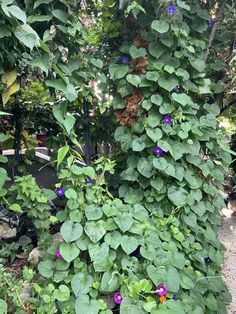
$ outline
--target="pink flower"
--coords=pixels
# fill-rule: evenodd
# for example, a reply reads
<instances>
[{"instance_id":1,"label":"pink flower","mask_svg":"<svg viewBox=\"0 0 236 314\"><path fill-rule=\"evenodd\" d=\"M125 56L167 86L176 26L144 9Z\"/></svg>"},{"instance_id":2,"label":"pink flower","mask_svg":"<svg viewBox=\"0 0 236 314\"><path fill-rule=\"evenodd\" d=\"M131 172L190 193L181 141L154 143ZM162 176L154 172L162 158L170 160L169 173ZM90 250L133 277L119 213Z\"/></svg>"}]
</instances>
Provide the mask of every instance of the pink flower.
<instances>
[{"instance_id":1,"label":"pink flower","mask_svg":"<svg viewBox=\"0 0 236 314\"><path fill-rule=\"evenodd\" d=\"M93 89L94 89L97 83L95 81L91 80L90 79L89 84L88 86Z\"/></svg>"},{"instance_id":2,"label":"pink flower","mask_svg":"<svg viewBox=\"0 0 236 314\"><path fill-rule=\"evenodd\" d=\"M117 292L115 293L113 298L115 303L117 304L121 304L122 300L123 300L121 296L120 292Z\"/></svg>"},{"instance_id":3,"label":"pink flower","mask_svg":"<svg viewBox=\"0 0 236 314\"><path fill-rule=\"evenodd\" d=\"M156 288L156 294L158 294L160 296L164 296L166 295L168 291L166 286L163 284L159 284Z\"/></svg>"},{"instance_id":4,"label":"pink flower","mask_svg":"<svg viewBox=\"0 0 236 314\"><path fill-rule=\"evenodd\" d=\"M62 259L62 257L60 253L60 249L58 247L55 254L56 259Z\"/></svg>"}]
</instances>

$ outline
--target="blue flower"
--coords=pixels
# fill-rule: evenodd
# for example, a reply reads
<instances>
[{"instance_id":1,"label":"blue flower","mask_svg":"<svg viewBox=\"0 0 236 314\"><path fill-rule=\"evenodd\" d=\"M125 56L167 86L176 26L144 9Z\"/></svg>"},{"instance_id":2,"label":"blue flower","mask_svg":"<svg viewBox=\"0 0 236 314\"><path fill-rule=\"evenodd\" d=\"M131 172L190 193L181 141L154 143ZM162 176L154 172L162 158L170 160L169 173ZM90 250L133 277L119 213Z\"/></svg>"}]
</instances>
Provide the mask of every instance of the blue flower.
<instances>
[{"instance_id":1,"label":"blue flower","mask_svg":"<svg viewBox=\"0 0 236 314\"><path fill-rule=\"evenodd\" d=\"M176 13L177 12L177 8L175 6L171 5L170 5L167 9L168 14L172 14L172 15Z\"/></svg>"},{"instance_id":2,"label":"blue flower","mask_svg":"<svg viewBox=\"0 0 236 314\"><path fill-rule=\"evenodd\" d=\"M91 184L92 183L92 179L89 177L88 176L85 180L85 181L87 184Z\"/></svg>"},{"instance_id":3,"label":"blue flower","mask_svg":"<svg viewBox=\"0 0 236 314\"><path fill-rule=\"evenodd\" d=\"M177 297L175 293L172 299L176 301L177 299Z\"/></svg>"},{"instance_id":4,"label":"blue flower","mask_svg":"<svg viewBox=\"0 0 236 314\"><path fill-rule=\"evenodd\" d=\"M55 192L58 197L63 197L65 193L65 190L62 188L57 188Z\"/></svg>"},{"instance_id":5,"label":"blue flower","mask_svg":"<svg viewBox=\"0 0 236 314\"><path fill-rule=\"evenodd\" d=\"M162 155L163 153L163 149L160 147L156 147L153 149L153 153L156 155Z\"/></svg>"},{"instance_id":6,"label":"blue flower","mask_svg":"<svg viewBox=\"0 0 236 314\"><path fill-rule=\"evenodd\" d=\"M169 124L171 124L172 119L170 115L166 115L163 120L164 123L168 125Z\"/></svg>"},{"instance_id":7,"label":"blue flower","mask_svg":"<svg viewBox=\"0 0 236 314\"><path fill-rule=\"evenodd\" d=\"M210 257L206 257L205 259L204 257L204 260L206 264L206 265L210 265L212 262L211 258Z\"/></svg>"},{"instance_id":8,"label":"blue flower","mask_svg":"<svg viewBox=\"0 0 236 314\"><path fill-rule=\"evenodd\" d=\"M122 57L121 60L122 64L128 64L129 63L129 59L126 55L125 57Z\"/></svg>"}]
</instances>

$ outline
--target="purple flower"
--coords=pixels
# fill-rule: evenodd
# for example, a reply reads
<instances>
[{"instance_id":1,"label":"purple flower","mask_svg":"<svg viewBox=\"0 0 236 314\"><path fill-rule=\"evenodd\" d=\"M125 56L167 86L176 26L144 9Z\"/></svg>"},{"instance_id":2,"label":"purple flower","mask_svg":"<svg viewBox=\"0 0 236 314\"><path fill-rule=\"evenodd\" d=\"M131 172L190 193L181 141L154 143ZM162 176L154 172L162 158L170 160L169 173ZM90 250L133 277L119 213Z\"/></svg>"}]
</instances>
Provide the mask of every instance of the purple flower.
<instances>
[{"instance_id":1,"label":"purple flower","mask_svg":"<svg viewBox=\"0 0 236 314\"><path fill-rule=\"evenodd\" d=\"M87 184L91 184L92 183L92 179L89 177L88 176L85 180L85 181Z\"/></svg>"},{"instance_id":2,"label":"purple flower","mask_svg":"<svg viewBox=\"0 0 236 314\"><path fill-rule=\"evenodd\" d=\"M56 191L56 195L59 197L63 197L65 193L65 190L62 188L57 188Z\"/></svg>"},{"instance_id":3,"label":"purple flower","mask_svg":"<svg viewBox=\"0 0 236 314\"><path fill-rule=\"evenodd\" d=\"M168 291L166 286L163 284L159 284L156 288L156 294L158 294L160 296L164 296L166 295Z\"/></svg>"},{"instance_id":4,"label":"purple flower","mask_svg":"<svg viewBox=\"0 0 236 314\"><path fill-rule=\"evenodd\" d=\"M171 116L167 115L165 116L164 117L163 122L168 125L169 123L170 125L172 120Z\"/></svg>"},{"instance_id":5,"label":"purple flower","mask_svg":"<svg viewBox=\"0 0 236 314\"><path fill-rule=\"evenodd\" d=\"M172 299L176 301L177 299L177 297L175 293Z\"/></svg>"},{"instance_id":6,"label":"purple flower","mask_svg":"<svg viewBox=\"0 0 236 314\"><path fill-rule=\"evenodd\" d=\"M153 149L153 153L156 155L162 155L163 153L163 149L160 147L156 147Z\"/></svg>"},{"instance_id":7,"label":"purple flower","mask_svg":"<svg viewBox=\"0 0 236 314\"><path fill-rule=\"evenodd\" d=\"M62 259L62 256L61 256L59 248L57 248L55 255L56 259Z\"/></svg>"},{"instance_id":8,"label":"purple flower","mask_svg":"<svg viewBox=\"0 0 236 314\"><path fill-rule=\"evenodd\" d=\"M117 304L121 304L122 300L123 300L121 296L120 292L117 292L115 293L113 298L115 303Z\"/></svg>"},{"instance_id":9,"label":"purple flower","mask_svg":"<svg viewBox=\"0 0 236 314\"><path fill-rule=\"evenodd\" d=\"M129 59L126 55L125 57L122 57L121 60L122 64L128 64L129 63Z\"/></svg>"},{"instance_id":10,"label":"purple flower","mask_svg":"<svg viewBox=\"0 0 236 314\"><path fill-rule=\"evenodd\" d=\"M170 5L167 9L168 14L172 14L172 15L176 13L177 12L177 8L175 6L171 5Z\"/></svg>"},{"instance_id":11,"label":"purple flower","mask_svg":"<svg viewBox=\"0 0 236 314\"><path fill-rule=\"evenodd\" d=\"M204 257L204 260L206 264L206 265L210 265L212 262L211 258L210 257L206 257L205 259Z\"/></svg>"}]
</instances>

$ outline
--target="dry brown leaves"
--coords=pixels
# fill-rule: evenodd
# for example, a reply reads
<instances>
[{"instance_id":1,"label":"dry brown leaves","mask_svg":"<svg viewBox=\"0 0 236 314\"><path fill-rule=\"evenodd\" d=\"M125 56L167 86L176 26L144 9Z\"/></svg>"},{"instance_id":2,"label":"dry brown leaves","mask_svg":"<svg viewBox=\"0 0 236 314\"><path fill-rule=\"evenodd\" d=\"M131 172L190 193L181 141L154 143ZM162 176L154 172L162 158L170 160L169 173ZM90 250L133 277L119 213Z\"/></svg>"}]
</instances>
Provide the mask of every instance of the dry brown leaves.
<instances>
[{"instance_id":1,"label":"dry brown leaves","mask_svg":"<svg viewBox=\"0 0 236 314\"><path fill-rule=\"evenodd\" d=\"M137 113L138 106L141 101L143 97L140 91L136 90L132 93L132 94L125 97L124 100L126 104L126 108L121 110L116 110L115 113L117 122L121 125L126 126L130 126L138 120Z\"/></svg>"}]
</instances>

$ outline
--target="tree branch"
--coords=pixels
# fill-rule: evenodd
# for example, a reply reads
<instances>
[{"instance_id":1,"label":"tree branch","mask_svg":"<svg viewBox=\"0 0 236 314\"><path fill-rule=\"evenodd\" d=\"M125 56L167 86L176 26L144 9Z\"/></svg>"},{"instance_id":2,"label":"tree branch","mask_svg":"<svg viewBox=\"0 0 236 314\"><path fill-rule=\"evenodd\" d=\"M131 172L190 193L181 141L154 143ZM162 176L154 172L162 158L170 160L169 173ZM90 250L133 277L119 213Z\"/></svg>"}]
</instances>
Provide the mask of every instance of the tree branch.
<instances>
[{"instance_id":1,"label":"tree branch","mask_svg":"<svg viewBox=\"0 0 236 314\"><path fill-rule=\"evenodd\" d=\"M236 100L231 101L227 106L226 104L226 106L221 108L220 113L219 115L223 115L221 114L228 109L235 104L236 104Z\"/></svg>"},{"instance_id":2,"label":"tree branch","mask_svg":"<svg viewBox=\"0 0 236 314\"><path fill-rule=\"evenodd\" d=\"M205 56L205 63L207 60L210 52L210 48L214 39L215 35L219 22L219 20L223 12L225 4L226 4L227 0L224 0L221 4L221 6L219 8L218 12L217 12L215 21L216 21L213 26L210 33L208 42L208 46Z\"/></svg>"}]
</instances>

